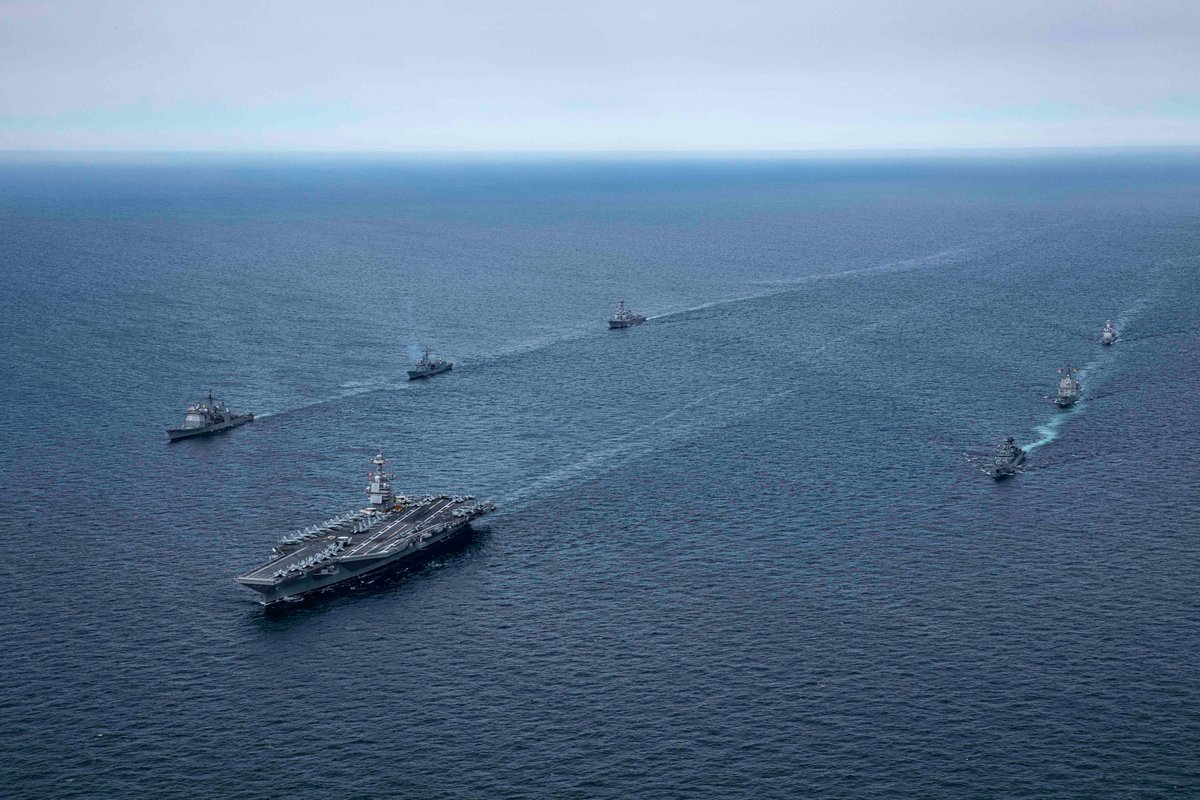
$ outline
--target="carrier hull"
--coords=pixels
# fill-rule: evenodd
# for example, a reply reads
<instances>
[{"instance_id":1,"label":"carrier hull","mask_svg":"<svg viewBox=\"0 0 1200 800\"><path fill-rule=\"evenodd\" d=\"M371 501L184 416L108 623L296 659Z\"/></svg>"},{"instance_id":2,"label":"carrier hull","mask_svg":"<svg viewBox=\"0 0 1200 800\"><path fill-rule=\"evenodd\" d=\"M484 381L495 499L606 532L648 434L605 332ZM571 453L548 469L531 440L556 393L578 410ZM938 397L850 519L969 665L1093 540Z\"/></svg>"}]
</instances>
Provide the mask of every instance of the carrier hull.
<instances>
[{"instance_id":1,"label":"carrier hull","mask_svg":"<svg viewBox=\"0 0 1200 800\"><path fill-rule=\"evenodd\" d=\"M492 503L471 498L444 495L416 501L402 499L395 507L389 501L381 508L377 505L295 534L279 544L268 561L236 578L237 582L262 594L261 603L270 605L343 584L397 565L416 562L459 539L467 538L472 520L493 510Z\"/></svg>"},{"instance_id":2,"label":"carrier hull","mask_svg":"<svg viewBox=\"0 0 1200 800\"><path fill-rule=\"evenodd\" d=\"M307 595L343 585L350 585L362 578L404 565L417 564L455 544L469 539L473 531L468 522L463 522L445 532L390 556L361 562L340 563L329 567L330 574L313 573L277 586L247 585L263 595L260 601L264 606L273 606L279 603L297 600Z\"/></svg>"}]
</instances>

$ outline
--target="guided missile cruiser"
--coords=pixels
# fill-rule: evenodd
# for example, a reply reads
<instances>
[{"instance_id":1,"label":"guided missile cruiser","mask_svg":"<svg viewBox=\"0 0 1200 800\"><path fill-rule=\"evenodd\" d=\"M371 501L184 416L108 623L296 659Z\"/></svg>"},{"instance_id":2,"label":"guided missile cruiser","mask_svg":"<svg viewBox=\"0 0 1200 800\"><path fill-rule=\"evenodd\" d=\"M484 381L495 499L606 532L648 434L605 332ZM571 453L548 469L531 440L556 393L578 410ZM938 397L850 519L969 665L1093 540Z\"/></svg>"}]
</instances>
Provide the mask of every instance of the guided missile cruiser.
<instances>
[{"instance_id":1,"label":"guided missile cruiser","mask_svg":"<svg viewBox=\"0 0 1200 800\"><path fill-rule=\"evenodd\" d=\"M646 316L640 315L625 307L624 300L620 300L617 305L613 315L608 321L609 329L620 329L642 324L646 320Z\"/></svg>"},{"instance_id":2,"label":"guided missile cruiser","mask_svg":"<svg viewBox=\"0 0 1200 800\"><path fill-rule=\"evenodd\" d=\"M235 578L238 582L260 593L262 603L268 606L340 584L404 562L415 561L465 535L472 520L494 510L493 503L468 496L437 495L414 498L395 495L390 482L395 476L386 469L387 461L381 453L375 457L366 490L370 503L362 509L295 532L279 541L268 561Z\"/></svg>"},{"instance_id":3,"label":"guided missile cruiser","mask_svg":"<svg viewBox=\"0 0 1200 800\"><path fill-rule=\"evenodd\" d=\"M1061 408L1068 408L1076 404L1080 398L1081 390L1081 383L1074 377L1078 370L1068 364L1067 366L1058 370L1060 378L1057 395L1055 402Z\"/></svg>"},{"instance_id":4,"label":"guided missile cruiser","mask_svg":"<svg viewBox=\"0 0 1200 800\"><path fill-rule=\"evenodd\" d=\"M1009 436L1005 442L997 446L990 473L994 479L999 480L1013 475L1025 459L1026 451L1015 444L1014 438Z\"/></svg>"},{"instance_id":5,"label":"guided missile cruiser","mask_svg":"<svg viewBox=\"0 0 1200 800\"><path fill-rule=\"evenodd\" d=\"M230 410L224 402L214 397L210 389L206 400L202 400L189 406L181 426L166 429L171 442L181 439L217 433L249 422L254 419L254 415L249 413L236 413Z\"/></svg>"},{"instance_id":6,"label":"guided missile cruiser","mask_svg":"<svg viewBox=\"0 0 1200 800\"><path fill-rule=\"evenodd\" d=\"M407 372L409 380L414 380L422 378L426 378L452 369L454 363L439 359L430 359L430 351L425 350L421 360L415 364L413 368Z\"/></svg>"}]
</instances>

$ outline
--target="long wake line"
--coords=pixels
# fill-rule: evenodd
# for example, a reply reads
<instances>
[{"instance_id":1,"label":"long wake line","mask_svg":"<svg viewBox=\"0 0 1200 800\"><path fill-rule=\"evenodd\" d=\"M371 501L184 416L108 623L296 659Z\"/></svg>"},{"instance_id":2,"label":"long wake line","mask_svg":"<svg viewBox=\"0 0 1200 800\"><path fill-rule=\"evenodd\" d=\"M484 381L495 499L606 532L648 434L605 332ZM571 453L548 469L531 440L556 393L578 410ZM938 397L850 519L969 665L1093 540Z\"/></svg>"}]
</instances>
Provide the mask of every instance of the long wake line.
<instances>
[{"instance_id":1,"label":"long wake line","mask_svg":"<svg viewBox=\"0 0 1200 800\"><path fill-rule=\"evenodd\" d=\"M573 479L594 477L627 462L631 458L687 439L701 429L712 426L720 426L764 406L800 391L796 386L760 394L753 403L740 405L735 409L726 409L722 417L715 419L685 421L683 425L669 431L662 430L663 424L696 407L709 405L712 400L733 391L737 386L726 385L681 405L614 438L611 444L532 480L499 500L501 507L506 510L518 510L520 501L566 483ZM813 354L823 353L831 346L848 339L853 335L875 330L884 325L892 324L938 301L933 300L916 304L884 318L861 326L822 345ZM638 435L647 431L657 434L649 439L637 441Z\"/></svg>"},{"instance_id":2,"label":"long wake line","mask_svg":"<svg viewBox=\"0 0 1200 800\"><path fill-rule=\"evenodd\" d=\"M1066 410L1060 410L1048 421L1035 427L1035 431L1040 438L1020 446L1028 452L1049 445L1062 436L1064 426L1069 419L1085 411L1091 399L1097 399L1093 393L1089 398L1081 399L1078 403ZM1083 387L1089 387L1091 383L1088 379L1092 372L1111 362L1115 352L1102 352L1079 370L1077 377ZM1123 330L1144 310L1151 300L1151 295L1147 294L1133 303L1130 307L1118 314L1117 330Z\"/></svg>"},{"instance_id":3,"label":"long wake line","mask_svg":"<svg viewBox=\"0 0 1200 800\"><path fill-rule=\"evenodd\" d=\"M922 269L943 266L964 255L971 248L961 247L939 252L926 257L890 262L876 266L803 276L780 282L779 288L711 301L699 305L647 316L648 321L660 320L682 316L712 308L794 293L811 283L865 275L902 273ZM602 333L592 324L582 324L549 337L512 345L495 353L457 362L459 367L497 362L512 357L538 351L564 342ZM338 394L281 409L267 411L256 415L260 419L295 412L346 399L376 392L396 390L406 385L398 377L383 379L378 382L351 388Z\"/></svg>"}]
</instances>

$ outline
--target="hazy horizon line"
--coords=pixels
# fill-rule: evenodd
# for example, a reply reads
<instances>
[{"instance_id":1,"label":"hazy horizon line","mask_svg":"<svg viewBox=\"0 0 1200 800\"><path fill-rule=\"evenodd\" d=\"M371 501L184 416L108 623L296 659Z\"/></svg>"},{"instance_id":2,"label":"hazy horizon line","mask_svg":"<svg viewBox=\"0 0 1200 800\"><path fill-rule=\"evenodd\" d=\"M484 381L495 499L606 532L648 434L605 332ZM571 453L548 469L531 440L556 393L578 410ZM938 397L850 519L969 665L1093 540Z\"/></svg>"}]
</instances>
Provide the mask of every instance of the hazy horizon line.
<instances>
[{"instance_id":1,"label":"hazy horizon line","mask_svg":"<svg viewBox=\"0 0 1200 800\"><path fill-rule=\"evenodd\" d=\"M349 160L475 161L570 160L825 160L890 157L895 158L941 156L948 157L1006 157L1064 155L1200 155L1200 143L1195 144L1098 146L1092 145L976 146L878 148L717 149L578 149L406 150L197 149L193 150L173 149L0 149L0 161L77 161L82 159L117 161L124 159L243 159L247 158Z\"/></svg>"}]
</instances>

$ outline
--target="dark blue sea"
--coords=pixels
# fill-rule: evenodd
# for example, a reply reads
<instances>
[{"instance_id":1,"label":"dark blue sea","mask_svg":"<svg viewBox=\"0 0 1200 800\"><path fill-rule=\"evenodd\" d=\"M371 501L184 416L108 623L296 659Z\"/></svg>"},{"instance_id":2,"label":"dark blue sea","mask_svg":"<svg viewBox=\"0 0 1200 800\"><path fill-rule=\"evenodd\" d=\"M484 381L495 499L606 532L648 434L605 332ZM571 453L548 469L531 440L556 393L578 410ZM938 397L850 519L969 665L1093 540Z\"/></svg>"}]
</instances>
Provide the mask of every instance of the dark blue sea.
<instances>
[{"instance_id":1,"label":"dark blue sea","mask_svg":"<svg viewBox=\"0 0 1200 800\"><path fill-rule=\"evenodd\" d=\"M420 160L285 158L9 159L0 164L0 794L7 798L1197 798L1200 787L1200 159L1195 152L828 160ZM268 613L232 577L266 558L281 535L363 505L368 461L381 450L393 460L399 491L475 493L499 504L468 541L419 567ZM168 445L164 430L209 389L260 418L223 436ZM1031 448L1026 472L996 483L972 459L1010 435ZM1065 364L1079 367L1086 400L1067 413L1047 401ZM423 348L455 362L454 371L418 385L403 378ZM643 326L610 333L604 322L619 298L650 318ZM1121 330L1115 348L1097 343L1106 318Z\"/></svg>"}]
</instances>

